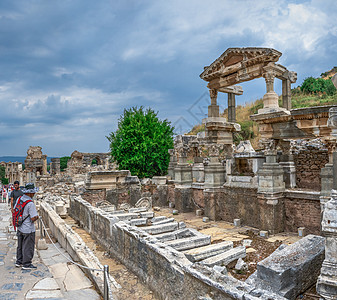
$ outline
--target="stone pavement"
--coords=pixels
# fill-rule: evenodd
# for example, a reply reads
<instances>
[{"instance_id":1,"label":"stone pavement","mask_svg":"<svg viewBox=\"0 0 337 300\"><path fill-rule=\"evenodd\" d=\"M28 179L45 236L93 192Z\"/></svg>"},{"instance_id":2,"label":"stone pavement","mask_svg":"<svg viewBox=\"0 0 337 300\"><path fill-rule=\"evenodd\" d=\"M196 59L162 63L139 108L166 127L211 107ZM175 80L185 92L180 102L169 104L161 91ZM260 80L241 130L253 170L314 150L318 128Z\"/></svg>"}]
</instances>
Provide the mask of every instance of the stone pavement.
<instances>
[{"instance_id":1,"label":"stone pavement","mask_svg":"<svg viewBox=\"0 0 337 300\"><path fill-rule=\"evenodd\" d=\"M37 266L37 270L25 270L15 267L16 245L16 235L10 228L11 214L8 206L4 203L0 203L0 300L29 299L78 299L101 299L98 293L94 290L91 282L85 275L80 268L72 264L68 264L68 260L58 252L53 245L48 244L48 250L40 250L34 254L33 264ZM68 258L69 256L57 243L58 248Z\"/></svg>"}]
</instances>

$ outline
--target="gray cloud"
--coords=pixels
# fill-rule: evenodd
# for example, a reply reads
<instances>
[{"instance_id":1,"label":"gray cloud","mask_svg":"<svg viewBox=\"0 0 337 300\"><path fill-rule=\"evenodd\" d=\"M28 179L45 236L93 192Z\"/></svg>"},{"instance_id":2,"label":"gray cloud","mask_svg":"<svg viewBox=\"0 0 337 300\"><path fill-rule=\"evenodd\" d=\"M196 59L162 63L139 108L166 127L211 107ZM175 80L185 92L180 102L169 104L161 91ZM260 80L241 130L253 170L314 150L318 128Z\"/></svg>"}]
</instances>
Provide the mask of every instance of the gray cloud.
<instances>
[{"instance_id":1,"label":"gray cloud","mask_svg":"<svg viewBox=\"0 0 337 300\"><path fill-rule=\"evenodd\" d=\"M41 145L45 153L51 156L70 154L75 149L82 151L107 151L108 144L104 136L116 128L118 118L125 108L136 105L150 106L159 112L160 118L167 118L174 123L182 117L185 129L197 121L187 111L206 91L206 85L199 77L204 65L209 64L229 47L258 46L272 47L283 52L280 62L290 69L298 72L298 84L307 76L317 76L335 65L337 32L337 26L331 21L337 18L337 3L333 0L292 1L278 0L244 1L231 1L215 0L210 3L203 1L115 1L105 0L97 2L85 0L45 2L41 0L33 1L1 1L0 6L0 102L1 109L0 130L0 155L23 155L30 144ZM243 84L245 95L238 97L238 103L250 102L265 93L263 81ZM222 105L226 104L226 99L220 99Z\"/></svg>"}]
</instances>

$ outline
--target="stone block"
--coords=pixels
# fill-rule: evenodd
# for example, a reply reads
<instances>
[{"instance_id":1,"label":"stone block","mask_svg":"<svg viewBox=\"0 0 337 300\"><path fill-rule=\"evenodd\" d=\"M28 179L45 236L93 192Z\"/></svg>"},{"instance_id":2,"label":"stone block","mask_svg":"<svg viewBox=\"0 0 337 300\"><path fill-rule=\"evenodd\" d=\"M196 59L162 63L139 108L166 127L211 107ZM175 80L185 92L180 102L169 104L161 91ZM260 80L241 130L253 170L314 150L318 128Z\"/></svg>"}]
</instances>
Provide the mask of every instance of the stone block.
<instances>
[{"instance_id":1,"label":"stone block","mask_svg":"<svg viewBox=\"0 0 337 300\"><path fill-rule=\"evenodd\" d=\"M179 251L187 250L190 249L203 246L208 245L211 243L211 237L206 235L202 235L204 236L197 236L180 239L166 242L165 243L169 246Z\"/></svg>"},{"instance_id":2,"label":"stone block","mask_svg":"<svg viewBox=\"0 0 337 300\"><path fill-rule=\"evenodd\" d=\"M131 208L128 210L130 214L131 213L136 213L147 212L147 208L145 207L139 207L137 208Z\"/></svg>"},{"instance_id":3,"label":"stone block","mask_svg":"<svg viewBox=\"0 0 337 300\"><path fill-rule=\"evenodd\" d=\"M48 249L48 246L45 239L39 239L37 245L37 249L41 250L45 250Z\"/></svg>"},{"instance_id":4,"label":"stone block","mask_svg":"<svg viewBox=\"0 0 337 300\"><path fill-rule=\"evenodd\" d=\"M239 219L234 219L234 226L236 227L240 227L241 225L241 220Z\"/></svg>"},{"instance_id":5,"label":"stone block","mask_svg":"<svg viewBox=\"0 0 337 300\"><path fill-rule=\"evenodd\" d=\"M154 225L140 228L144 231L150 234L158 234L173 231L178 229L178 224L177 222L174 222L165 224L158 225Z\"/></svg>"},{"instance_id":6,"label":"stone block","mask_svg":"<svg viewBox=\"0 0 337 300\"><path fill-rule=\"evenodd\" d=\"M176 239L186 238L189 237L196 236L191 229L187 228L183 228L178 230L177 230L174 232Z\"/></svg>"},{"instance_id":7,"label":"stone block","mask_svg":"<svg viewBox=\"0 0 337 300\"><path fill-rule=\"evenodd\" d=\"M175 232L165 232L167 233L157 234L153 236L162 242L164 242L174 240L176 239L176 235Z\"/></svg>"},{"instance_id":8,"label":"stone block","mask_svg":"<svg viewBox=\"0 0 337 300\"><path fill-rule=\"evenodd\" d=\"M112 216L117 217L119 217L117 218L121 221L134 219L138 218L138 214L136 213L123 213L121 214L115 214Z\"/></svg>"},{"instance_id":9,"label":"stone block","mask_svg":"<svg viewBox=\"0 0 337 300\"><path fill-rule=\"evenodd\" d=\"M164 216L159 216L157 217L153 217L151 220L152 223L154 223L165 220L168 218Z\"/></svg>"},{"instance_id":10,"label":"stone block","mask_svg":"<svg viewBox=\"0 0 337 300\"><path fill-rule=\"evenodd\" d=\"M152 224L154 225L159 225L168 223L175 222L175 219L173 218L167 218L163 219L162 221L159 221Z\"/></svg>"},{"instance_id":11,"label":"stone block","mask_svg":"<svg viewBox=\"0 0 337 300\"><path fill-rule=\"evenodd\" d=\"M129 221L131 226L135 226L146 225L147 223L147 218L140 218L136 219L132 219Z\"/></svg>"},{"instance_id":12,"label":"stone block","mask_svg":"<svg viewBox=\"0 0 337 300\"><path fill-rule=\"evenodd\" d=\"M288 299L294 299L300 294L316 283L324 257L324 249L325 239L322 237L313 235L309 235L288 246L282 245L268 257L257 264L257 271L245 282L254 285L258 288L270 290Z\"/></svg>"},{"instance_id":13,"label":"stone block","mask_svg":"<svg viewBox=\"0 0 337 300\"><path fill-rule=\"evenodd\" d=\"M201 262L207 266L222 265L226 266L227 265L233 261L234 261L240 258L244 258L246 255L246 248L242 246L241 246L234 248L226 251L226 252L213 256L201 261Z\"/></svg>"},{"instance_id":14,"label":"stone block","mask_svg":"<svg viewBox=\"0 0 337 300\"><path fill-rule=\"evenodd\" d=\"M222 253L233 248L233 242L229 241L225 241L217 244L214 244L201 247L185 251L184 253L187 258L192 262L200 261L205 259Z\"/></svg>"},{"instance_id":15,"label":"stone block","mask_svg":"<svg viewBox=\"0 0 337 300\"><path fill-rule=\"evenodd\" d=\"M183 229L187 227L186 226L185 222L181 222L183 221L179 222L178 227L179 225L179 229Z\"/></svg>"},{"instance_id":16,"label":"stone block","mask_svg":"<svg viewBox=\"0 0 337 300\"><path fill-rule=\"evenodd\" d=\"M261 231L260 230L259 235L264 238L268 238L269 234L268 231Z\"/></svg>"},{"instance_id":17,"label":"stone block","mask_svg":"<svg viewBox=\"0 0 337 300\"><path fill-rule=\"evenodd\" d=\"M141 212L140 214L141 218L153 218L154 216L154 212L150 211L148 212Z\"/></svg>"},{"instance_id":18,"label":"stone block","mask_svg":"<svg viewBox=\"0 0 337 300\"><path fill-rule=\"evenodd\" d=\"M304 237L305 235L305 227L299 227L298 230L298 236L300 237Z\"/></svg>"},{"instance_id":19,"label":"stone block","mask_svg":"<svg viewBox=\"0 0 337 300\"><path fill-rule=\"evenodd\" d=\"M174 215L178 215L179 213L179 211L177 210L173 210L172 213Z\"/></svg>"},{"instance_id":20,"label":"stone block","mask_svg":"<svg viewBox=\"0 0 337 300\"><path fill-rule=\"evenodd\" d=\"M196 216L202 216L203 214L203 210L199 209L197 210L196 211Z\"/></svg>"}]
</instances>

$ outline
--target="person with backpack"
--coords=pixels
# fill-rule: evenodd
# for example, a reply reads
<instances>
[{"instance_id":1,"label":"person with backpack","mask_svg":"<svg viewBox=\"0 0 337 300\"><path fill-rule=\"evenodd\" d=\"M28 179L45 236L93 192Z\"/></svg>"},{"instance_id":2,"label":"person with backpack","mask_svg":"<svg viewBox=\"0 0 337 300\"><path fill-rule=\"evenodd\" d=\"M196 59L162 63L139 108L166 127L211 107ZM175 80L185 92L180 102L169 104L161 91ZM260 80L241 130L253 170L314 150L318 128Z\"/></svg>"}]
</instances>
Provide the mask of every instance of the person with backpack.
<instances>
[{"instance_id":1,"label":"person with backpack","mask_svg":"<svg viewBox=\"0 0 337 300\"><path fill-rule=\"evenodd\" d=\"M22 190L24 195L19 197L13 209L13 223L15 230L17 227L17 243L18 241L16 259L15 267L22 267L23 270L36 269L37 267L32 264L32 260L34 255L35 239L35 227L34 222L39 218L37 212L36 207L32 199L34 195L38 190L32 183L28 183Z\"/></svg>"},{"instance_id":2,"label":"person with backpack","mask_svg":"<svg viewBox=\"0 0 337 300\"><path fill-rule=\"evenodd\" d=\"M10 199L11 210L13 214L13 208L15 205L18 198L23 195L22 191L20 189L20 185L19 181L14 181L14 188L11 193L9 197Z\"/></svg>"}]
</instances>

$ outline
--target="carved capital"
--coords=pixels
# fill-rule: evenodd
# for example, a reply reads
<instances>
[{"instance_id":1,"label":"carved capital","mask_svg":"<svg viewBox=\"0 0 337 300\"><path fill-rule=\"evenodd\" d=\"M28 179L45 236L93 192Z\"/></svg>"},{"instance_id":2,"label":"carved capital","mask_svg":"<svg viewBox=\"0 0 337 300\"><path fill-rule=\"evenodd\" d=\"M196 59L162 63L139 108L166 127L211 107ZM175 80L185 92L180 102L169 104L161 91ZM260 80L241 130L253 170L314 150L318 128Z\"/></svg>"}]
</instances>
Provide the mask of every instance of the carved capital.
<instances>
[{"instance_id":1,"label":"carved capital","mask_svg":"<svg viewBox=\"0 0 337 300\"><path fill-rule=\"evenodd\" d=\"M186 158L189 150L189 147L186 145L179 145L175 150L177 154L178 158Z\"/></svg>"},{"instance_id":2,"label":"carved capital","mask_svg":"<svg viewBox=\"0 0 337 300\"><path fill-rule=\"evenodd\" d=\"M210 96L211 100L211 105L216 105L217 103L217 99L218 91L215 89L209 89Z\"/></svg>"}]
</instances>

